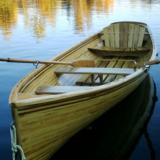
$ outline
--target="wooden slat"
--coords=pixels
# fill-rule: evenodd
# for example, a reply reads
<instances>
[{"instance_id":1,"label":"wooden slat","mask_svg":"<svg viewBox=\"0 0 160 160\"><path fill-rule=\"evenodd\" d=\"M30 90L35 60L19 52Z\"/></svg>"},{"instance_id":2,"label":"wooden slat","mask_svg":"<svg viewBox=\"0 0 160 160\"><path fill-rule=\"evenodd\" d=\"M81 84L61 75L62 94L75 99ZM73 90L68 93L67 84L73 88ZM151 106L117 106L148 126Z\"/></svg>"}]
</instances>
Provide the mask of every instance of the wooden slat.
<instances>
[{"instance_id":1,"label":"wooden slat","mask_svg":"<svg viewBox=\"0 0 160 160\"><path fill-rule=\"evenodd\" d=\"M98 55L96 56L100 56L104 58L109 57L124 57L137 58L141 57L147 53L142 52L144 53L133 53L135 52L131 53L133 52L128 53L124 53L122 52L120 53L116 52L109 53L104 51L102 51L99 53L94 52ZM124 54L120 54L122 53L123 53Z\"/></svg>"},{"instance_id":2,"label":"wooden slat","mask_svg":"<svg viewBox=\"0 0 160 160\"><path fill-rule=\"evenodd\" d=\"M107 80L111 78L110 77L116 76L112 74L105 74L101 76L104 76L102 77L103 81L104 82L101 82L99 77L97 76L95 80L94 85L100 85L106 83L106 78ZM104 64L100 66L102 67L115 68L115 66L118 66L116 65L118 61L117 59L111 59L113 60L108 62L110 63L104 63ZM93 85L91 80L90 79L85 82L81 82L78 84L87 85ZM105 62L105 60L103 61Z\"/></svg>"},{"instance_id":3,"label":"wooden slat","mask_svg":"<svg viewBox=\"0 0 160 160\"><path fill-rule=\"evenodd\" d=\"M114 50L108 49L103 49L93 48L89 48L89 50L93 53L94 53L98 56L105 57L109 56L118 57L140 57L146 54L146 52L147 52L151 49L145 48L144 48L132 50L128 51L130 50L112 49Z\"/></svg>"},{"instance_id":4,"label":"wooden slat","mask_svg":"<svg viewBox=\"0 0 160 160\"><path fill-rule=\"evenodd\" d=\"M120 45L118 44L120 43L119 40L120 42L119 37L119 24L115 24L114 26L115 38L115 48L119 48Z\"/></svg>"},{"instance_id":5,"label":"wooden slat","mask_svg":"<svg viewBox=\"0 0 160 160\"><path fill-rule=\"evenodd\" d=\"M91 84L91 75L81 75L81 77L76 81L76 85L82 85ZM97 67L106 67L106 65L112 60L108 61L104 61L98 60Z\"/></svg>"},{"instance_id":6,"label":"wooden slat","mask_svg":"<svg viewBox=\"0 0 160 160\"><path fill-rule=\"evenodd\" d=\"M120 48L110 48L104 47L102 48L88 48L88 50L93 51L99 51L103 50L107 52L146 52L151 50L148 48L139 47L141 48L132 48L134 49L128 48L124 49Z\"/></svg>"},{"instance_id":7,"label":"wooden slat","mask_svg":"<svg viewBox=\"0 0 160 160\"><path fill-rule=\"evenodd\" d=\"M128 48L133 48L133 42L134 28L134 24L129 24L129 30L128 43Z\"/></svg>"},{"instance_id":8,"label":"wooden slat","mask_svg":"<svg viewBox=\"0 0 160 160\"><path fill-rule=\"evenodd\" d=\"M128 68L132 66L133 68L133 65L131 61L124 61L124 62L121 67L124 68ZM113 80L115 81L119 79L124 77L124 75L116 75L115 79Z\"/></svg>"},{"instance_id":9,"label":"wooden slat","mask_svg":"<svg viewBox=\"0 0 160 160\"><path fill-rule=\"evenodd\" d=\"M104 77L104 83L108 83L113 81L116 77L118 75L113 74L108 75L105 79ZM116 68L121 68L124 62L122 61L118 61L117 59L117 61L114 65L113 67ZM120 75L119 73L118 76L119 75ZM123 76L125 76L124 74ZM123 74L121 74L121 75L122 75Z\"/></svg>"},{"instance_id":10,"label":"wooden slat","mask_svg":"<svg viewBox=\"0 0 160 160\"><path fill-rule=\"evenodd\" d=\"M58 74L119 74L126 75L134 73L134 70L133 69L123 68L124 69L120 68L99 68L101 67L97 68L93 68L89 67L85 68L84 67L82 68L78 68L75 70L68 71L64 69L56 70L55 73Z\"/></svg>"},{"instance_id":11,"label":"wooden slat","mask_svg":"<svg viewBox=\"0 0 160 160\"><path fill-rule=\"evenodd\" d=\"M129 28L128 23L124 23L123 26L123 33L120 35L123 37L123 41L122 44L123 44L122 48L128 48L128 36L129 30L128 32ZM122 36L122 34L123 34L123 35Z\"/></svg>"},{"instance_id":12,"label":"wooden slat","mask_svg":"<svg viewBox=\"0 0 160 160\"><path fill-rule=\"evenodd\" d=\"M124 28L123 24L124 23L120 24L120 34L119 32L120 38L120 47L118 48L125 48L123 47L124 37Z\"/></svg>"},{"instance_id":13,"label":"wooden slat","mask_svg":"<svg viewBox=\"0 0 160 160\"><path fill-rule=\"evenodd\" d=\"M104 28L103 33L103 40L105 41L105 45L106 47L110 47L110 34L111 36L110 32L110 28Z\"/></svg>"},{"instance_id":14,"label":"wooden slat","mask_svg":"<svg viewBox=\"0 0 160 160\"><path fill-rule=\"evenodd\" d=\"M111 27L110 30L110 36L109 34L110 38L110 46L111 48L115 48L115 32L113 27Z\"/></svg>"},{"instance_id":15,"label":"wooden slat","mask_svg":"<svg viewBox=\"0 0 160 160\"><path fill-rule=\"evenodd\" d=\"M139 37L139 27L140 26L136 25L135 24L134 29L133 42L133 48L137 48L138 41Z\"/></svg>"},{"instance_id":16,"label":"wooden slat","mask_svg":"<svg viewBox=\"0 0 160 160\"><path fill-rule=\"evenodd\" d=\"M109 63L106 67L111 68L116 68L116 66L118 62L117 59L118 61L117 57L115 58L114 59L114 60ZM105 84L106 80L110 79L110 76L113 76L109 74L105 75L104 74L104 79L103 80Z\"/></svg>"},{"instance_id":17,"label":"wooden slat","mask_svg":"<svg viewBox=\"0 0 160 160\"><path fill-rule=\"evenodd\" d=\"M59 94L71 92L86 90L91 89L91 87L87 86L89 87L79 86L41 86L43 87L39 87L36 91L36 94Z\"/></svg>"},{"instance_id":18,"label":"wooden slat","mask_svg":"<svg viewBox=\"0 0 160 160\"><path fill-rule=\"evenodd\" d=\"M141 26L140 29L138 42L137 47L142 47L144 37L145 29L145 28Z\"/></svg>"}]
</instances>

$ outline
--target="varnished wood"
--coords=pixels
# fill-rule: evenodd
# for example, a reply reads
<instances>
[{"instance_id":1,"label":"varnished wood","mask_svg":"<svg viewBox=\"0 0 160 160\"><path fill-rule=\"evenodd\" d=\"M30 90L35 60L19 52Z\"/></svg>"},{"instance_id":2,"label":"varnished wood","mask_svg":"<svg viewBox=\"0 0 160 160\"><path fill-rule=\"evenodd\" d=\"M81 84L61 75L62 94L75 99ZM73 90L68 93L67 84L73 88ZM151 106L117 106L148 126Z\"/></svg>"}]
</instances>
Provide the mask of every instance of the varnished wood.
<instances>
[{"instance_id":1,"label":"varnished wood","mask_svg":"<svg viewBox=\"0 0 160 160\"><path fill-rule=\"evenodd\" d=\"M147 52L151 49L149 48L136 48L132 49L128 48L123 49L111 48L87 48L91 51L95 51L93 50L97 51L95 50L99 51L103 50L101 51L106 51L107 54L107 52L110 53L115 53L113 52L120 53L131 53L129 54L138 53L136 52L141 53Z\"/></svg>"},{"instance_id":2,"label":"varnished wood","mask_svg":"<svg viewBox=\"0 0 160 160\"><path fill-rule=\"evenodd\" d=\"M101 67L95 68L89 68L91 67L86 68L82 67L84 68L78 68L73 70L67 71L64 69L60 69L55 71L56 74L113 74L120 75L118 74L123 75L128 75L134 73L134 70L133 69L123 68L99 68Z\"/></svg>"},{"instance_id":3,"label":"varnished wood","mask_svg":"<svg viewBox=\"0 0 160 160\"><path fill-rule=\"evenodd\" d=\"M136 70L133 63L142 64L147 64L147 62L154 62L156 52L150 33L146 24L137 22L118 22L112 24L105 28L100 32L92 36L70 49L60 54L51 61L70 63L77 61L77 66L60 64L44 65L35 70L18 83L14 88L10 96L10 102L15 123L18 137L17 136L18 143L22 148L28 160L47 160L72 136L118 103L130 94L144 79L148 73L148 69L144 65L136 66ZM82 74L69 74L67 73L76 72L78 68L82 68L81 72ZM63 69L67 74L58 74L55 72L61 69ZM129 68L130 74L118 74L124 72L124 71ZM45 92L38 94L38 89ZM89 49L96 49L95 53ZM109 68L112 68L111 72L107 72ZM103 68L103 74L101 74L101 68ZM101 57L102 53L107 56ZM88 71L90 67L94 70ZM115 72L117 68L121 69ZM98 67L100 69L95 72ZM46 85L50 88L45 88Z\"/></svg>"},{"instance_id":4,"label":"varnished wood","mask_svg":"<svg viewBox=\"0 0 160 160\"><path fill-rule=\"evenodd\" d=\"M78 90L80 91L80 90L84 91L85 90L91 89L91 87L86 86L88 87L82 86L41 86L43 87L39 87L36 91L36 94L59 94L71 92L74 92Z\"/></svg>"},{"instance_id":5,"label":"varnished wood","mask_svg":"<svg viewBox=\"0 0 160 160\"><path fill-rule=\"evenodd\" d=\"M108 56L119 57L117 56L122 57L142 57L140 56L147 54L145 53L149 51L149 49L147 49L141 50L143 49L137 50L139 49L135 50L130 50L132 51L124 50L109 50L103 49L93 48L89 48L89 52L90 51L96 54L97 55L104 57L110 57Z\"/></svg>"},{"instance_id":6,"label":"varnished wood","mask_svg":"<svg viewBox=\"0 0 160 160\"><path fill-rule=\"evenodd\" d=\"M52 64L66 65L70 65L75 67L82 66L80 67L86 66L84 67L91 66L89 67L94 66L95 66L94 61L88 60L81 60L70 62L54 61L45 61L33 60L21 59L5 58L0 58L0 61L5 62L21 63L31 63L36 65L41 64L49 64L47 65Z\"/></svg>"}]
</instances>

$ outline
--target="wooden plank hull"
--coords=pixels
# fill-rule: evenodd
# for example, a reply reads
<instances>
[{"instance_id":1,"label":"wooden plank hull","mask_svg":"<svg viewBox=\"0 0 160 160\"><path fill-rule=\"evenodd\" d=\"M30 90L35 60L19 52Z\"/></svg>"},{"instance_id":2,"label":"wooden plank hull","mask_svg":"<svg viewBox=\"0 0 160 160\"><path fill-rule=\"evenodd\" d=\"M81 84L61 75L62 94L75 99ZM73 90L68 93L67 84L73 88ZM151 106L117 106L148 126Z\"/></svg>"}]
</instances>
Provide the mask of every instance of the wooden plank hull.
<instances>
[{"instance_id":1,"label":"wooden plank hull","mask_svg":"<svg viewBox=\"0 0 160 160\"><path fill-rule=\"evenodd\" d=\"M116 87L113 92L107 91L101 92L96 95L87 95L81 98L77 97L78 98L65 99L65 101L61 101L57 103L42 104L38 104L34 106L24 106L24 109L17 109L16 107L16 112L18 115L17 123L19 124L18 130L19 134L19 139L21 139L21 144L25 154L28 160L46 160L50 158L68 139L81 129L86 126L101 115L119 102L123 99L129 94L143 81L147 74L148 73L144 73L138 77L127 82L127 84Z\"/></svg>"},{"instance_id":2,"label":"wooden plank hull","mask_svg":"<svg viewBox=\"0 0 160 160\"><path fill-rule=\"evenodd\" d=\"M65 52L56 57L53 61L71 62L75 60L90 60L95 61L95 67L92 71L87 68L83 68L79 74L78 69L70 66L56 65L51 65L43 66L30 74L18 83L18 85L13 90L10 97L10 101L12 108L13 117L16 127L18 144L22 147L24 153L28 160L47 160L72 136L122 100L134 90L144 79L148 73L148 68L144 67L134 68L133 62L140 63L146 62L155 58L155 53L154 46L146 26L145 24L134 22L132 27L132 22L125 22L121 23L113 23L114 28L109 29L110 33L108 33L108 29L95 35L91 37ZM45 85L63 89L63 86L82 87L82 90L72 91L59 94L36 94L37 88L42 87ZM98 73L94 71L102 68L112 68L110 74L104 75L104 72ZM100 52L96 53L91 52L90 48L97 49L97 48L104 52L105 56L102 56ZM56 72L58 68L65 69L68 71L57 75ZM127 69L134 71L126 75L122 74L121 70L125 71ZM86 87L78 84L93 85L89 90L83 90ZM136 34L133 36L132 31L135 32L137 30L142 31L141 35ZM108 52L116 52L116 56L112 54L107 56ZM134 52L139 56L129 56ZM139 51L145 48L143 55ZM131 33L125 32L126 28ZM107 41L108 35L112 36ZM120 56L127 54L127 56ZM117 32L114 34L111 32ZM104 44L107 46L102 46Z\"/></svg>"}]
</instances>

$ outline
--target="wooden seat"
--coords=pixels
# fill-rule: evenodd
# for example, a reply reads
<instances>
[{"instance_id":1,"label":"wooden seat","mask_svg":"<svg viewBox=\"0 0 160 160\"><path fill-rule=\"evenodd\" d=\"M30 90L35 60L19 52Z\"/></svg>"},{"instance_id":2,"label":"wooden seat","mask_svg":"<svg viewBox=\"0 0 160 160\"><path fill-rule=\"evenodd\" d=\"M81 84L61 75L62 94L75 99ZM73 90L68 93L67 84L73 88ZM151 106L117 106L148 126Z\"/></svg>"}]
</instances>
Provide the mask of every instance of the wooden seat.
<instances>
[{"instance_id":1,"label":"wooden seat","mask_svg":"<svg viewBox=\"0 0 160 160\"><path fill-rule=\"evenodd\" d=\"M111 27L104 28L102 34L103 32L102 40L104 40L104 46L110 48L116 48L125 49L129 48L131 49L143 47L144 37L146 33L145 27L146 28L145 24L133 23L126 22L122 22L120 23L113 23L109 26Z\"/></svg>"},{"instance_id":2,"label":"wooden seat","mask_svg":"<svg viewBox=\"0 0 160 160\"><path fill-rule=\"evenodd\" d=\"M76 70L72 70L68 71L63 68L63 69L56 70L55 73L58 74L86 74L84 75L89 74L90 76L92 85L96 84L95 83L95 76L99 78L100 85L101 84L105 83L104 82L103 75L109 74L114 75L128 75L134 73L135 71L134 69L124 68L92 68L86 67L88 68L77 68Z\"/></svg>"},{"instance_id":3,"label":"wooden seat","mask_svg":"<svg viewBox=\"0 0 160 160\"><path fill-rule=\"evenodd\" d=\"M72 70L68 71L63 68L64 69L59 69L54 72L57 74L109 74L124 75L128 75L133 73L134 71L134 69L124 68L100 68L100 67L98 68L85 67L81 68L77 68L76 70Z\"/></svg>"},{"instance_id":4,"label":"wooden seat","mask_svg":"<svg viewBox=\"0 0 160 160\"><path fill-rule=\"evenodd\" d=\"M43 86L39 87L36 91L36 94L59 94L71 92L76 91L81 91L90 89L93 87L85 86Z\"/></svg>"},{"instance_id":5,"label":"wooden seat","mask_svg":"<svg viewBox=\"0 0 160 160\"><path fill-rule=\"evenodd\" d=\"M123 57L130 57L137 58L142 56L146 54L149 50L148 48L145 48L146 38L145 40L146 34L146 28L145 24L133 23L126 22L123 22L119 23L112 23L110 26L103 29L101 37L103 44L102 48L89 48L89 52L90 51L98 56L106 57L109 56L118 57L116 56Z\"/></svg>"},{"instance_id":6,"label":"wooden seat","mask_svg":"<svg viewBox=\"0 0 160 160\"><path fill-rule=\"evenodd\" d=\"M130 57L137 58L142 56L146 54L146 52L150 51L149 50L148 48L141 48L133 50L128 50L118 49L114 49L98 48L89 48L87 49L98 56L105 57Z\"/></svg>"}]
</instances>

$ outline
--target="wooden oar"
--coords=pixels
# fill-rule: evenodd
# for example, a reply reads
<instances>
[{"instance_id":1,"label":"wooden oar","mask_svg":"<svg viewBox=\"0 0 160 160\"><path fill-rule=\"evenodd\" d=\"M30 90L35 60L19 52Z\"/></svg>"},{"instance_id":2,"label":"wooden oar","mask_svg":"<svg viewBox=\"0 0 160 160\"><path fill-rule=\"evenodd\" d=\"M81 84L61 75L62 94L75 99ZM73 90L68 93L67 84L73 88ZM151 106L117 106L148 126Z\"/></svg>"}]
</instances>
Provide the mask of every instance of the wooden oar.
<instances>
[{"instance_id":1,"label":"wooden oar","mask_svg":"<svg viewBox=\"0 0 160 160\"><path fill-rule=\"evenodd\" d=\"M82 66L89 67L93 67L95 66L95 62L92 60L81 60L70 62L54 61L47 61L31 60L21 59L5 58L0 58L0 61L5 62L21 63L31 63L36 65L41 64L55 64L66 65L70 65L76 67Z\"/></svg>"},{"instance_id":2,"label":"wooden oar","mask_svg":"<svg viewBox=\"0 0 160 160\"><path fill-rule=\"evenodd\" d=\"M54 61L45 61L31 60L21 59L5 58L0 58L0 61L5 62L21 63L27 63L38 64L36 65L41 64L55 64L66 65L70 65L76 67L94 67L95 65L95 61L93 60L79 60L71 62ZM135 64L135 67L141 67L147 65L151 65L158 64L160 63L160 59L157 59L153 60L146 62L143 64Z\"/></svg>"}]
</instances>

